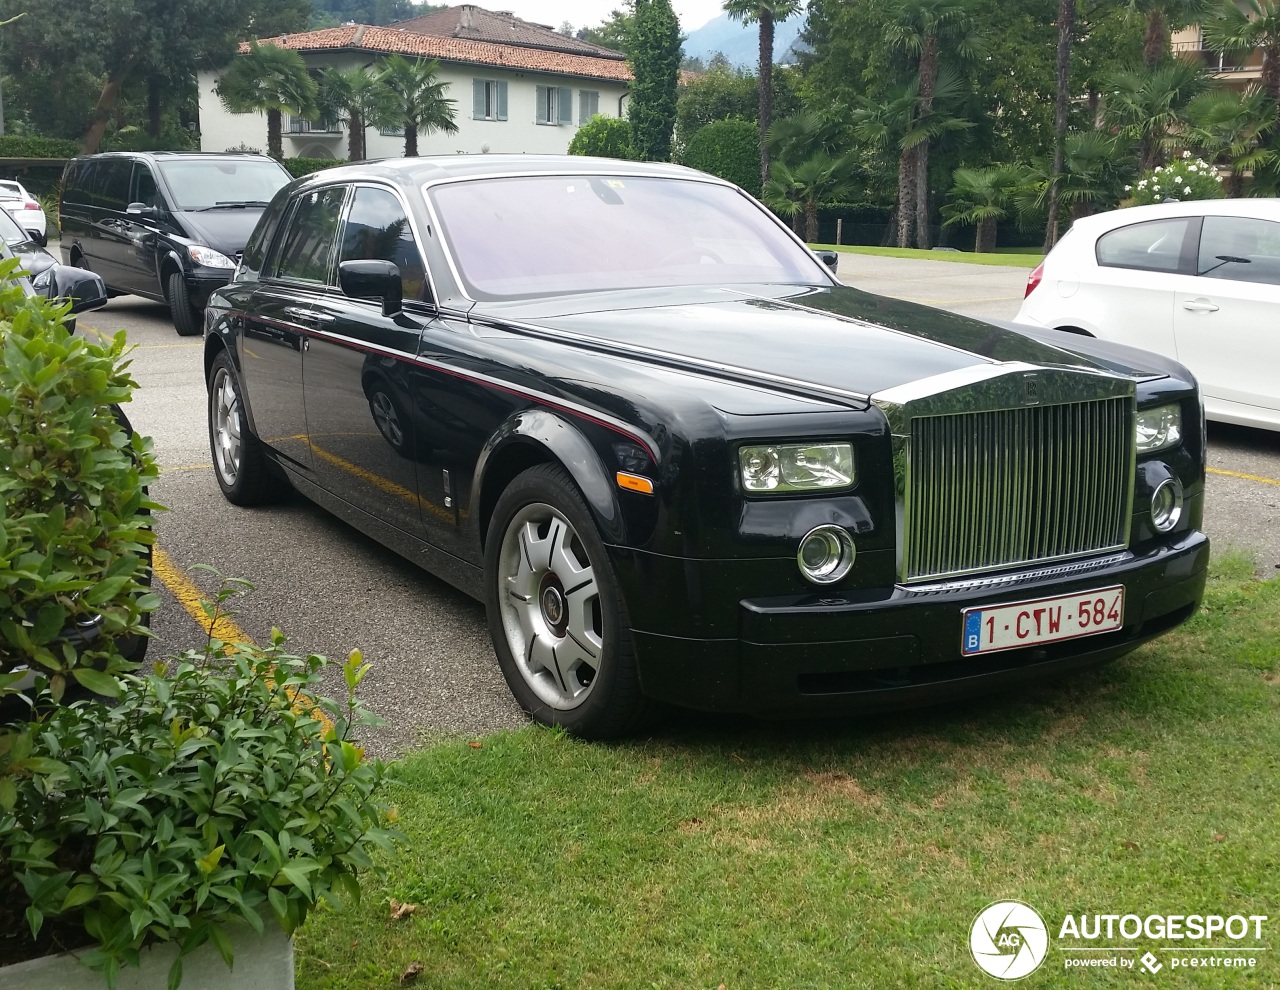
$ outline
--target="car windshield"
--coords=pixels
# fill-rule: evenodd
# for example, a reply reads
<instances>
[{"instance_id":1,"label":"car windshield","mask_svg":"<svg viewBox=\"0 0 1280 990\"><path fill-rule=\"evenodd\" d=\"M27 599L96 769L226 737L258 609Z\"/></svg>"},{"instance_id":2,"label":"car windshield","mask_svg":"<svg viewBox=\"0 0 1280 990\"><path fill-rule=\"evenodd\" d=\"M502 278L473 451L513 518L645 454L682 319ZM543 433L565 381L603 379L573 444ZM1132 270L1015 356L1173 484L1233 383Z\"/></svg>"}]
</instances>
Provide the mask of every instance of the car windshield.
<instances>
[{"instance_id":1,"label":"car windshield","mask_svg":"<svg viewBox=\"0 0 1280 990\"><path fill-rule=\"evenodd\" d=\"M33 246L30 237L7 212L0 210L0 237L8 247L16 249L22 247Z\"/></svg>"},{"instance_id":2,"label":"car windshield","mask_svg":"<svg viewBox=\"0 0 1280 990\"><path fill-rule=\"evenodd\" d=\"M10 200L23 198L21 188L15 183L0 182L0 200Z\"/></svg>"},{"instance_id":3,"label":"car windshield","mask_svg":"<svg viewBox=\"0 0 1280 990\"><path fill-rule=\"evenodd\" d=\"M177 210L189 211L220 207L234 207L248 204L264 205L292 178L285 169L271 161L243 161L216 159L178 159L159 163L159 169L171 189Z\"/></svg>"},{"instance_id":4,"label":"car windshield","mask_svg":"<svg viewBox=\"0 0 1280 990\"><path fill-rule=\"evenodd\" d=\"M446 241L469 295L482 300L674 285L772 283L825 284L820 264L760 208L733 188L698 180L608 175L513 176L446 183L428 189Z\"/></svg>"}]
</instances>

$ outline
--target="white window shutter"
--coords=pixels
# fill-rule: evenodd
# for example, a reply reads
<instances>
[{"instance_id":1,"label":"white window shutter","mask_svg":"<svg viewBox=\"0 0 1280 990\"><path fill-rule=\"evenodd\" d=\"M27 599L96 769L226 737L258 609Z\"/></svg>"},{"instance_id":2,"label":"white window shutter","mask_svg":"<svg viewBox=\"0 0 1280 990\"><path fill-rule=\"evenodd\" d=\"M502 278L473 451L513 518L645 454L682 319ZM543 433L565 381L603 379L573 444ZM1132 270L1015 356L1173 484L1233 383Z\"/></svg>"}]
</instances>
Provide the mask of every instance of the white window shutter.
<instances>
[{"instance_id":1,"label":"white window shutter","mask_svg":"<svg viewBox=\"0 0 1280 990\"><path fill-rule=\"evenodd\" d=\"M484 119L486 115L486 81L479 79L473 79L473 119Z\"/></svg>"},{"instance_id":2,"label":"white window shutter","mask_svg":"<svg viewBox=\"0 0 1280 990\"><path fill-rule=\"evenodd\" d=\"M536 86L536 121L539 123L548 123L548 87L540 85Z\"/></svg>"},{"instance_id":3,"label":"white window shutter","mask_svg":"<svg viewBox=\"0 0 1280 990\"><path fill-rule=\"evenodd\" d=\"M505 81L497 81L495 87L497 91L496 98L496 120L506 121L508 117L508 83Z\"/></svg>"},{"instance_id":4,"label":"white window shutter","mask_svg":"<svg viewBox=\"0 0 1280 990\"><path fill-rule=\"evenodd\" d=\"M573 124L572 89L565 87L561 87L557 89L558 99L558 123L568 125Z\"/></svg>"}]
</instances>

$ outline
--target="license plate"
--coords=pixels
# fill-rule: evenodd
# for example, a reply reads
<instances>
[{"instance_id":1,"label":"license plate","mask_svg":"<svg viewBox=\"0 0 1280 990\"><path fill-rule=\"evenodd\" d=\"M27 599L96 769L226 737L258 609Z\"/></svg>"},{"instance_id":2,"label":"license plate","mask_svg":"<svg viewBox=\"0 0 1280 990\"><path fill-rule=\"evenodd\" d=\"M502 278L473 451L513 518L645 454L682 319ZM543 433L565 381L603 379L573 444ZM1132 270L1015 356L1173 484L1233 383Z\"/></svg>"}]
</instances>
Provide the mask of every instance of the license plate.
<instances>
[{"instance_id":1,"label":"license plate","mask_svg":"<svg viewBox=\"0 0 1280 990\"><path fill-rule=\"evenodd\" d=\"M1123 626L1124 586L1115 586L1078 593L989 607L968 608L963 611L962 654L967 655L995 652L1049 642L1056 642L1118 630Z\"/></svg>"}]
</instances>

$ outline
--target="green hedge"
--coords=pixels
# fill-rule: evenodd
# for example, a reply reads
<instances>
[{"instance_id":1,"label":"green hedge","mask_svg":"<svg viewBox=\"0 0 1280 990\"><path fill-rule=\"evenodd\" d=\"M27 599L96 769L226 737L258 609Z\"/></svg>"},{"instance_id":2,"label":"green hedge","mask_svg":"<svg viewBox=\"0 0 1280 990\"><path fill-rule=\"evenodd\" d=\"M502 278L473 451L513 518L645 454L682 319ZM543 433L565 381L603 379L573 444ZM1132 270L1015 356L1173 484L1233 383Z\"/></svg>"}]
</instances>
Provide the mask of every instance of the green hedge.
<instances>
[{"instance_id":1,"label":"green hedge","mask_svg":"<svg viewBox=\"0 0 1280 990\"><path fill-rule=\"evenodd\" d=\"M0 135L0 158L52 158L63 159L77 156L80 152L80 143L74 140L22 135Z\"/></svg>"},{"instance_id":2,"label":"green hedge","mask_svg":"<svg viewBox=\"0 0 1280 990\"><path fill-rule=\"evenodd\" d=\"M343 160L335 159L307 158L296 157L283 159L282 163L285 167L295 178L310 174L321 170L346 164Z\"/></svg>"},{"instance_id":3,"label":"green hedge","mask_svg":"<svg viewBox=\"0 0 1280 990\"><path fill-rule=\"evenodd\" d=\"M623 119L596 115L586 124L580 127L571 142L567 152L571 155L590 156L629 160L634 160L636 156L631 144L631 131L629 123Z\"/></svg>"},{"instance_id":4,"label":"green hedge","mask_svg":"<svg viewBox=\"0 0 1280 990\"><path fill-rule=\"evenodd\" d=\"M705 125L696 132L689 141L682 157L682 164L720 177L736 184L755 196L760 196L760 159L758 130L756 124L742 119L730 118Z\"/></svg>"}]
</instances>

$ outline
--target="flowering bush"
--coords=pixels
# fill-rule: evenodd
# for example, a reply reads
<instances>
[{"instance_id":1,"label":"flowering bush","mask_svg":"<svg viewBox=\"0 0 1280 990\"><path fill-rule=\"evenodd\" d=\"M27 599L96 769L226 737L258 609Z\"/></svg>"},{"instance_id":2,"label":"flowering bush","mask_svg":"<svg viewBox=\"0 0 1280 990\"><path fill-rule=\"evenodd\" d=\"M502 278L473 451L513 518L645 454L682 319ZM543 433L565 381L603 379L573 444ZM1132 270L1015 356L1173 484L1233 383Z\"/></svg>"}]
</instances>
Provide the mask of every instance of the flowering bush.
<instances>
[{"instance_id":1,"label":"flowering bush","mask_svg":"<svg viewBox=\"0 0 1280 990\"><path fill-rule=\"evenodd\" d=\"M1131 194L1135 205L1145 205L1170 201L1176 202L1220 198L1224 196L1222 180L1213 166L1199 158L1191 158L1191 151L1184 151L1181 158L1175 159L1171 164L1153 169L1143 174L1134 186L1126 186L1125 191Z\"/></svg>"}]
</instances>

